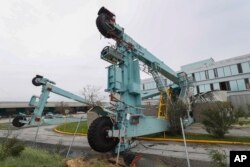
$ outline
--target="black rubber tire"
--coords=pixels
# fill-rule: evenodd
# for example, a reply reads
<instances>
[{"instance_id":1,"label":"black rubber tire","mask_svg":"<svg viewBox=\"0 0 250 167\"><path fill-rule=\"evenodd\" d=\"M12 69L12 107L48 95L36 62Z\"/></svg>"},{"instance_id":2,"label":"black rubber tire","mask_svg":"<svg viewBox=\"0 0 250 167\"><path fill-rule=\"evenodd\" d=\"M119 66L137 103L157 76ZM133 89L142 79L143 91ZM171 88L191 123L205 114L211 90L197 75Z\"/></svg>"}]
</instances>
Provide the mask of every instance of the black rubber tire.
<instances>
[{"instance_id":1,"label":"black rubber tire","mask_svg":"<svg viewBox=\"0 0 250 167\"><path fill-rule=\"evenodd\" d=\"M26 124L24 123L19 122L19 120L25 120L27 119L23 116L19 116L21 115L17 116L13 119L12 124L14 126L19 128L20 127L24 126Z\"/></svg>"},{"instance_id":2,"label":"black rubber tire","mask_svg":"<svg viewBox=\"0 0 250 167\"><path fill-rule=\"evenodd\" d=\"M110 26L106 25L110 22L111 17L104 13L102 13L97 17L96 21L96 25L99 31L104 37L108 38L112 38L112 36L109 32L112 30Z\"/></svg>"},{"instance_id":3,"label":"black rubber tire","mask_svg":"<svg viewBox=\"0 0 250 167\"><path fill-rule=\"evenodd\" d=\"M106 137L108 136L107 130L112 129L113 125L109 117L99 117L93 121L88 130L88 142L91 148L96 151L99 152L103 153L108 152L115 148L115 146L119 143L119 139L117 138L110 138Z\"/></svg>"},{"instance_id":4,"label":"black rubber tire","mask_svg":"<svg viewBox=\"0 0 250 167\"><path fill-rule=\"evenodd\" d=\"M40 79L44 77L38 75L32 79L32 84L36 86L40 86L44 84L37 82L37 79Z\"/></svg>"}]
</instances>

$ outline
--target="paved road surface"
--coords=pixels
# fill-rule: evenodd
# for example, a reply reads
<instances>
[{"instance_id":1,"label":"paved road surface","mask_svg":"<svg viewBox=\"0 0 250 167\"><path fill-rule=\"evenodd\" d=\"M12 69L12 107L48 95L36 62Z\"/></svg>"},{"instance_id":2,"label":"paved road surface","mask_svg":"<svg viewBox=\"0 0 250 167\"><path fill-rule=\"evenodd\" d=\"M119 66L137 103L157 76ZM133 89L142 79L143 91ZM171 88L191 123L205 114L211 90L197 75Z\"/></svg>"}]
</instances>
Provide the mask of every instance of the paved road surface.
<instances>
[{"instance_id":1,"label":"paved road surface","mask_svg":"<svg viewBox=\"0 0 250 167\"><path fill-rule=\"evenodd\" d=\"M137 147L133 148L132 151L142 153L152 154L171 157L182 158L186 158L185 151L185 147L184 149L183 143L171 142L158 142L138 141ZM214 145L192 144L188 144L187 148L189 153L189 159L195 160L210 161L209 154L210 150L214 149L215 150L225 151L229 157L229 150L250 150L250 146L234 145ZM47 126L40 126L39 131L37 138L37 142L46 143L57 144L61 142L64 145L68 145L72 142L73 136L59 134L54 132L53 129L56 125L51 125ZM36 132L38 127L23 127L22 129L10 131L11 136L17 136L18 139L29 141L34 141ZM74 146L89 147L86 136L76 136ZM4 137L8 134L8 130L0 130L0 137Z\"/></svg>"}]
</instances>

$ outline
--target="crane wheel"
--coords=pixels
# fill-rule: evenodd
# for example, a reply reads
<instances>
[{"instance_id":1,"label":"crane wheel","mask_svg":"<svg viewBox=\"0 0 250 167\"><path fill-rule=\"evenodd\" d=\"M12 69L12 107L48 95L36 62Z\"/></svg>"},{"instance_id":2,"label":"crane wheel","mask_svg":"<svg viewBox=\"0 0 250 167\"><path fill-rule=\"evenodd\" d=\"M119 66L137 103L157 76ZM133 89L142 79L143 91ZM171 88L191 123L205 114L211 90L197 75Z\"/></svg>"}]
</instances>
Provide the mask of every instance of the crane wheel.
<instances>
[{"instance_id":1,"label":"crane wheel","mask_svg":"<svg viewBox=\"0 0 250 167\"><path fill-rule=\"evenodd\" d=\"M112 30L111 25L109 25L111 17L104 13L102 13L97 17L96 22L96 24L99 31L103 36L107 38L111 38L112 36L109 32Z\"/></svg>"},{"instance_id":2,"label":"crane wheel","mask_svg":"<svg viewBox=\"0 0 250 167\"><path fill-rule=\"evenodd\" d=\"M18 127L18 128L23 126L26 124L24 123L18 122L21 120L25 120L27 119L23 116L19 116L21 115L17 116L13 119L12 124L14 127Z\"/></svg>"},{"instance_id":3,"label":"crane wheel","mask_svg":"<svg viewBox=\"0 0 250 167\"><path fill-rule=\"evenodd\" d=\"M35 75L37 76L32 79L32 84L36 86L39 86L44 85L42 83L38 82L37 78L38 79L42 79L43 77L39 75Z\"/></svg>"},{"instance_id":4,"label":"crane wheel","mask_svg":"<svg viewBox=\"0 0 250 167\"><path fill-rule=\"evenodd\" d=\"M88 140L90 147L94 150L98 152L102 152L103 153L108 152L115 148L115 146L119 143L119 139L117 138L110 138L109 139L107 130L108 130L112 129L113 125L113 124L110 118L105 116L101 117L100 117L94 120L90 126L88 132Z\"/></svg>"}]
</instances>

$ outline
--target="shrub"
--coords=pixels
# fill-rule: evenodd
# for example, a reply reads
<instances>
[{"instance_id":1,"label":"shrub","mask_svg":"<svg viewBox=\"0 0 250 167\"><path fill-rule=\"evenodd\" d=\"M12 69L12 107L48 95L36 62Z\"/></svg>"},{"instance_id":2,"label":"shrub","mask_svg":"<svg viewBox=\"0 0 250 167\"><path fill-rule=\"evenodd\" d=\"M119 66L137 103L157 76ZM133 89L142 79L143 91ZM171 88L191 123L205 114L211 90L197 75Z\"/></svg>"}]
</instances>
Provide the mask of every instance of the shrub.
<instances>
[{"instance_id":1,"label":"shrub","mask_svg":"<svg viewBox=\"0 0 250 167\"><path fill-rule=\"evenodd\" d=\"M227 161L227 157L225 152L222 153L216 150L212 150L211 152L210 150L210 156L212 160L212 163L214 167L228 167Z\"/></svg>"},{"instance_id":2,"label":"shrub","mask_svg":"<svg viewBox=\"0 0 250 167\"><path fill-rule=\"evenodd\" d=\"M15 137L13 138L8 139L7 137L7 140L2 142L0 150L0 159L4 159L8 157L9 156L19 156L20 154L25 148L24 144Z\"/></svg>"},{"instance_id":3,"label":"shrub","mask_svg":"<svg viewBox=\"0 0 250 167\"><path fill-rule=\"evenodd\" d=\"M10 156L4 159L5 160L0 160L0 167L65 167L63 159L60 155L51 153L47 151L40 148L25 147L25 149L23 150L19 156L15 157Z\"/></svg>"},{"instance_id":4,"label":"shrub","mask_svg":"<svg viewBox=\"0 0 250 167\"><path fill-rule=\"evenodd\" d=\"M211 104L209 108L208 108L203 112L204 118L202 122L205 127L205 129L207 132L215 137L219 138L223 138L226 133L228 133L228 130L232 128L232 124L238 122L238 119L241 115L242 117L242 110L240 109L234 109L231 105L230 103L220 102L215 102Z\"/></svg>"},{"instance_id":5,"label":"shrub","mask_svg":"<svg viewBox=\"0 0 250 167\"><path fill-rule=\"evenodd\" d=\"M248 117L246 116L247 114L244 110L242 106L241 106L236 109L235 110L235 116L237 119L237 121L236 119L237 122L239 117Z\"/></svg>"}]
</instances>

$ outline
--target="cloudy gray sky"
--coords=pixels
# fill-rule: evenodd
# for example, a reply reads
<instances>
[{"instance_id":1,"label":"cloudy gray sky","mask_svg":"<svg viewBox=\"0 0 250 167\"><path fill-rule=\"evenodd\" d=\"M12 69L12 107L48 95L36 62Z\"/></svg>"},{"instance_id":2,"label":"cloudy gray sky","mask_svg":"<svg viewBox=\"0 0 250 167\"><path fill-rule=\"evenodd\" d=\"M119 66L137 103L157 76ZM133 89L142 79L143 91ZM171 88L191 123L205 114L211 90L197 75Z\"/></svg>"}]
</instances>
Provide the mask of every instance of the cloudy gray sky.
<instances>
[{"instance_id":1,"label":"cloudy gray sky","mask_svg":"<svg viewBox=\"0 0 250 167\"><path fill-rule=\"evenodd\" d=\"M35 87L31 84L31 80L36 74L40 74L56 82L58 86L74 93L79 94L81 90L85 85L90 84L101 87L103 91L106 87L107 73L105 69L109 64L99 58L101 49L113 41L102 38L96 27L95 22L99 8L104 6L111 10L116 16L117 23L121 25L129 35L163 61L169 66L175 70L179 70L181 65L213 57L215 60L219 60L250 53L250 1L246 0L153 0L140 0L136 1L132 0L63 0L0 0L0 101L28 101L32 94L40 94L40 87ZM63 100L63 98L53 95L51 100Z\"/></svg>"}]
</instances>

